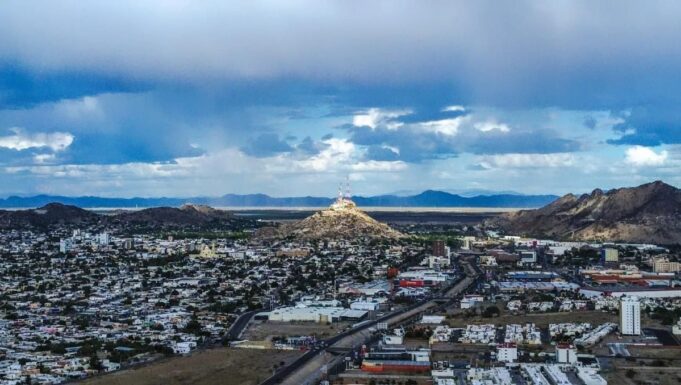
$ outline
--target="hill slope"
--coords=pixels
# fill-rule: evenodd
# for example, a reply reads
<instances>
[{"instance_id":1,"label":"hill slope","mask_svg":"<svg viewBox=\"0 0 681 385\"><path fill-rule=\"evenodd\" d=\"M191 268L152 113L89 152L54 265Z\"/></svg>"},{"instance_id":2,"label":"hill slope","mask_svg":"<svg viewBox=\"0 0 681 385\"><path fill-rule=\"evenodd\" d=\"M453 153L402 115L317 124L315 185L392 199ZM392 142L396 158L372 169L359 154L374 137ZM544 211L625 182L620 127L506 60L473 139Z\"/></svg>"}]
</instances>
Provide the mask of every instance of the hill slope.
<instances>
[{"instance_id":1,"label":"hill slope","mask_svg":"<svg viewBox=\"0 0 681 385\"><path fill-rule=\"evenodd\" d=\"M0 210L0 228L44 227L56 224L81 224L94 223L100 220L100 216L92 212L74 206L64 205L57 203L50 203L37 209L10 211Z\"/></svg>"},{"instance_id":2,"label":"hill slope","mask_svg":"<svg viewBox=\"0 0 681 385\"><path fill-rule=\"evenodd\" d=\"M604 240L646 243L670 244L681 243L681 190L659 181L635 187L615 189L607 192L597 189L591 193L578 196L568 194L539 209L507 213L486 222L489 226L498 227L508 232L527 235L579 240Z\"/></svg>"},{"instance_id":3,"label":"hill slope","mask_svg":"<svg viewBox=\"0 0 681 385\"><path fill-rule=\"evenodd\" d=\"M217 210L208 206L194 205L184 205L180 208L168 207L162 207L150 208L137 211L125 211L110 217L114 220L132 223L141 223L149 225L204 225L213 222L227 222L235 219L231 213L223 210Z\"/></svg>"}]
</instances>

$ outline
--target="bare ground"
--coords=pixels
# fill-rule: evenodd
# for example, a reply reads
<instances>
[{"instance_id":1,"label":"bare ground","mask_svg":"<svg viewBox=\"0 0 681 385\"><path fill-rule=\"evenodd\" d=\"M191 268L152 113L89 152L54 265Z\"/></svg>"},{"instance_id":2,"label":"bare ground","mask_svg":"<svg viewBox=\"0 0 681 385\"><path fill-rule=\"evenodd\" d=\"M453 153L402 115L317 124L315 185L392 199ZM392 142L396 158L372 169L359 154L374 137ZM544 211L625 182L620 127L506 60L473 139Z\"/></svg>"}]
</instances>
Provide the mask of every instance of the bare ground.
<instances>
[{"instance_id":1,"label":"bare ground","mask_svg":"<svg viewBox=\"0 0 681 385\"><path fill-rule=\"evenodd\" d=\"M219 385L256 385L271 375L274 365L278 365L282 362L288 364L297 358L301 353L297 351L285 351L242 349L218 348L196 352L190 356L165 359L143 367L125 370L88 379L78 383L88 385Z\"/></svg>"},{"instance_id":2,"label":"bare ground","mask_svg":"<svg viewBox=\"0 0 681 385\"><path fill-rule=\"evenodd\" d=\"M330 325L320 323L306 322L272 322L270 321L262 322L257 321L250 324L242 336L243 339L254 341L265 340L274 336L298 336L315 335L318 339L327 338L335 335L350 325L350 323L344 322L338 323L334 323Z\"/></svg>"}]
</instances>

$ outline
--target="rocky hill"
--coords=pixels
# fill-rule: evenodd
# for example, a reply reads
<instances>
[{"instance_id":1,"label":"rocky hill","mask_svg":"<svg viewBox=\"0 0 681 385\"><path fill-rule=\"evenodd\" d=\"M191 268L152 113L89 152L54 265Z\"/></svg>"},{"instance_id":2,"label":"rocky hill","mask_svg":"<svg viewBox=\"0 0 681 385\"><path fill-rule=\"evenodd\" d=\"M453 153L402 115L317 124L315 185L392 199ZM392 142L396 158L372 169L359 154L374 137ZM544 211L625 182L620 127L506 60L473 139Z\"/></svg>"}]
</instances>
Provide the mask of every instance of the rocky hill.
<instances>
[{"instance_id":1,"label":"rocky hill","mask_svg":"<svg viewBox=\"0 0 681 385\"><path fill-rule=\"evenodd\" d=\"M150 208L137 211L124 211L110 217L112 220L137 224L141 224L161 226L166 225L203 225L220 222L227 222L235 220L234 216L228 211L214 209L208 206L186 204L179 208L169 207L162 207Z\"/></svg>"},{"instance_id":2,"label":"rocky hill","mask_svg":"<svg viewBox=\"0 0 681 385\"><path fill-rule=\"evenodd\" d=\"M372 238L381 239L396 239L405 236L386 224L377 221L353 205L346 207L333 207L320 211L300 221L283 225L277 228L267 228L259 230L257 236L261 238L293 238L301 240L342 239Z\"/></svg>"},{"instance_id":3,"label":"rocky hill","mask_svg":"<svg viewBox=\"0 0 681 385\"><path fill-rule=\"evenodd\" d=\"M55 203L51 203L36 209L22 210L0 210L0 228L4 228L8 229L12 228L35 227L44 227L57 224L83 224L94 223L100 220L100 216L90 211L82 209L78 207Z\"/></svg>"},{"instance_id":4,"label":"rocky hill","mask_svg":"<svg viewBox=\"0 0 681 385\"><path fill-rule=\"evenodd\" d=\"M152 208L136 211L121 211L104 214L100 214L74 206L57 203L51 203L37 209L19 210L0 210L0 228L7 228L45 227L64 224L85 225L93 224L110 225L133 225L171 227L179 227L190 226L223 228L230 227L240 228L246 225L250 226L254 225L254 221L235 217L231 212L200 205L185 205L179 208L167 207Z\"/></svg>"},{"instance_id":5,"label":"rocky hill","mask_svg":"<svg viewBox=\"0 0 681 385\"><path fill-rule=\"evenodd\" d=\"M607 192L597 189L591 193L579 196L568 194L539 209L533 210L524 210L505 214L485 222L487 226L500 228L510 233L530 236L577 240L605 240L644 243L670 244L681 243L681 190L659 181L635 187L615 189Z\"/></svg>"}]
</instances>

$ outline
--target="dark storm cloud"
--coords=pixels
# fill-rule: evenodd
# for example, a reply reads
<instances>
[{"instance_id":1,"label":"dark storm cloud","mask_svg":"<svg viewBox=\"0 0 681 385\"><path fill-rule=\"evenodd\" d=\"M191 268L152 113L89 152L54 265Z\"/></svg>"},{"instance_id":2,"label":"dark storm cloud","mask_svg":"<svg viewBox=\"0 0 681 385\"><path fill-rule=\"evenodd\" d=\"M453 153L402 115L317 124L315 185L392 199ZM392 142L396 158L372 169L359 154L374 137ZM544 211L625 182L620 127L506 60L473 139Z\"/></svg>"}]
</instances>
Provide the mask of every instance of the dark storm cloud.
<instances>
[{"instance_id":1,"label":"dark storm cloud","mask_svg":"<svg viewBox=\"0 0 681 385\"><path fill-rule=\"evenodd\" d=\"M622 134L622 138L610 140L609 143L614 144L657 146L661 144L677 144L681 143L681 110L676 106L649 106L633 108L628 114L619 114L625 121L614 126L614 130Z\"/></svg>"},{"instance_id":2,"label":"dark storm cloud","mask_svg":"<svg viewBox=\"0 0 681 385\"><path fill-rule=\"evenodd\" d=\"M12 36L0 41L0 61L16 63L34 72L47 73L63 70L158 82L180 82L203 85L239 81L259 82L286 79L303 87L289 89L288 94L304 93L351 99L353 105L374 105L378 99L414 107L414 99L441 103L465 97L460 103L526 106L624 107L659 98L679 100L681 49L677 43L681 28L677 16L681 10L679 2L577 1L545 3L527 0L504 4L493 1L465 2L398 3L384 1L362 2L361 13L353 2L327 2L305 1L298 3L261 2L235 3L213 1L197 2L156 2L151 13L148 4L130 0L113 2L4 2L0 7L0 36Z\"/></svg>"},{"instance_id":3,"label":"dark storm cloud","mask_svg":"<svg viewBox=\"0 0 681 385\"><path fill-rule=\"evenodd\" d=\"M586 127L590 129L594 129L596 127L597 121L593 116L587 116L584 118L583 125Z\"/></svg>"},{"instance_id":4,"label":"dark storm cloud","mask_svg":"<svg viewBox=\"0 0 681 385\"><path fill-rule=\"evenodd\" d=\"M257 157L266 157L286 152L291 152L293 149L286 141L280 138L278 134L274 133L264 133L251 140L246 146L242 147L242 151L249 155Z\"/></svg>"},{"instance_id":5,"label":"dark storm cloud","mask_svg":"<svg viewBox=\"0 0 681 385\"><path fill-rule=\"evenodd\" d=\"M74 71L57 71L44 73L30 70L24 66L5 64L0 63L0 108L26 108L42 103L74 98L106 92L139 92L149 89L149 85L142 82L104 75L98 75L93 73Z\"/></svg>"},{"instance_id":6,"label":"dark storm cloud","mask_svg":"<svg viewBox=\"0 0 681 385\"><path fill-rule=\"evenodd\" d=\"M296 144L295 148L298 152L304 155L311 156L316 155L326 148L328 148L328 144L321 141L317 141L313 140L310 136L306 136L297 146ZM324 136L322 140L330 139L330 137Z\"/></svg>"}]
</instances>

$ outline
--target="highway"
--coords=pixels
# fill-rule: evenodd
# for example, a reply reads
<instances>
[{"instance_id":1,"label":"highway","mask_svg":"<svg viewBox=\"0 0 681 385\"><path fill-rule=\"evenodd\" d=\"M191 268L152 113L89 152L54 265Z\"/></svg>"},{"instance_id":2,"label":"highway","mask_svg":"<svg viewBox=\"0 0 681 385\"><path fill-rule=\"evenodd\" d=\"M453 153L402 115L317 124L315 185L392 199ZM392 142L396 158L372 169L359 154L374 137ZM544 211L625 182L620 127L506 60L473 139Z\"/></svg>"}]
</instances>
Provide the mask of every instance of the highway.
<instances>
[{"instance_id":1,"label":"highway","mask_svg":"<svg viewBox=\"0 0 681 385\"><path fill-rule=\"evenodd\" d=\"M334 355L330 352L348 352L368 342L373 335L375 325L380 322L386 322L389 327L394 327L421 316L428 311L447 306L454 298L463 293L474 283L481 278L481 273L477 266L467 260L460 260L460 264L463 268L464 277L451 287L436 294L433 299L424 300L409 307L391 313L374 321L362 325L325 340L323 347L317 347L311 350L292 363L261 383L261 385L272 385L276 384L291 385L311 385L316 383L323 375L324 368L333 366L344 359L344 354Z\"/></svg>"}]
</instances>

